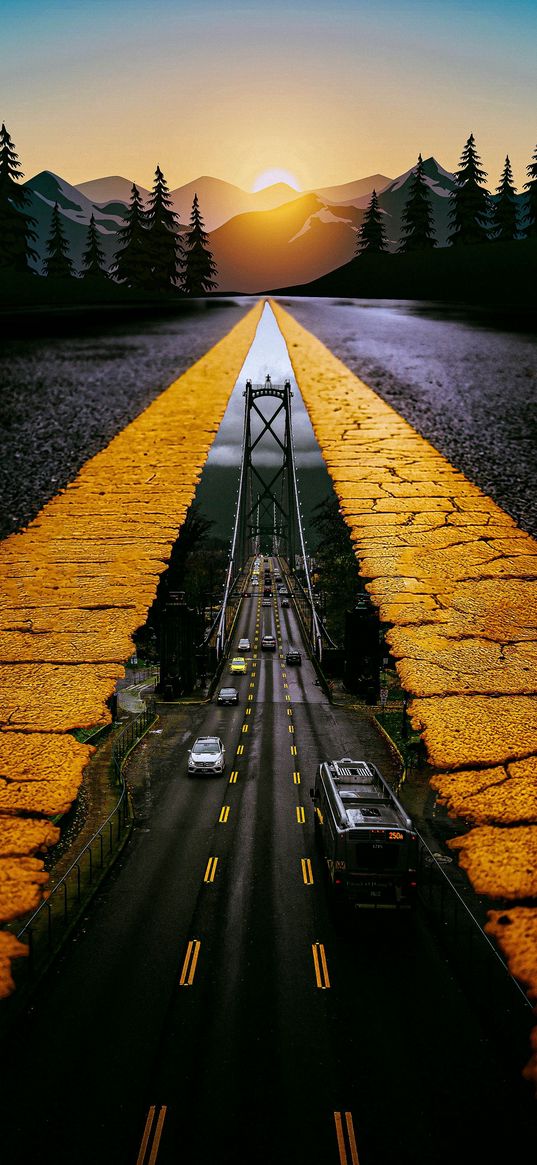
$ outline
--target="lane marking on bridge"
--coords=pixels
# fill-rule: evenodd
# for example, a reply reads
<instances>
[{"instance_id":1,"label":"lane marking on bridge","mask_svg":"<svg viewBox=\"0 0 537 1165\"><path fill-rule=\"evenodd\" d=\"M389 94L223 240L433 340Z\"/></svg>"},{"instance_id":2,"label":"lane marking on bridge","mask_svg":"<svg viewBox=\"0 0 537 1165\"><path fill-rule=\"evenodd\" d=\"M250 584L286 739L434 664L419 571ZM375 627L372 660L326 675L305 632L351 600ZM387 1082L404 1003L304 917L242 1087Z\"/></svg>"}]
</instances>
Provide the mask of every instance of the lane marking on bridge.
<instances>
[{"instance_id":1,"label":"lane marking on bridge","mask_svg":"<svg viewBox=\"0 0 537 1165\"><path fill-rule=\"evenodd\" d=\"M334 1116L340 1161L340 1165L359 1165L359 1160L353 1124L352 1114L348 1111L344 1113L337 1111ZM345 1119L345 1123L343 1123L343 1115Z\"/></svg>"},{"instance_id":2,"label":"lane marking on bridge","mask_svg":"<svg viewBox=\"0 0 537 1165\"><path fill-rule=\"evenodd\" d=\"M247 698L248 700L249 701L253 701L254 697L252 694L248 694ZM249 686L253 686L255 685L251 685Z\"/></svg>"},{"instance_id":3,"label":"lane marking on bridge","mask_svg":"<svg viewBox=\"0 0 537 1165\"><path fill-rule=\"evenodd\" d=\"M232 783L237 783L238 777L238 772L239 771L235 770L230 773L229 783L234 784Z\"/></svg>"},{"instance_id":4,"label":"lane marking on bridge","mask_svg":"<svg viewBox=\"0 0 537 1165\"><path fill-rule=\"evenodd\" d=\"M288 708L287 711L287 715L291 717L293 716L293 710L292 708ZM286 699L288 700L291 698L288 696L286 696Z\"/></svg>"},{"instance_id":5,"label":"lane marking on bridge","mask_svg":"<svg viewBox=\"0 0 537 1165\"><path fill-rule=\"evenodd\" d=\"M305 824L305 809L301 806L296 806L296 816L298 824Z\"/></svg>"},{"instance_id":6,"label":"lane marking on bridge","mask_svg":"<svg viewBox=\"0 0 537 1165\"><path fill-rule=\"evenodd\" d=\"M230 809L230 805L224 805L221 810L219 819L219 823L227 823L229 815Z\"/></svg>"},{"instance_id":7,"label":"lane marking on bridge","mask_svg":"<svg viewBox=\"0 0 537 1165\"><path fill-rule=\"evenodd\" d=\"M326 989L331 987L328 971L324 946L322 943L316 942L312 944L312 950L317 988Z\"/></svg>"},{"instance_id":8,"label":"lane marking on bridge","mask_svg":"<svg viewBox=\"0 0 537 1165\"><path fill-rule=\"evenodd\" d=\"M236 753L239 756L243 755L244 751L244 745L240 744L237 748Z\"/></svg>"},{"instance_id":9,"label":"lane marking on bridge","mask_svg":"<svg viewBox=\"0 0 537 1165\"><path fill-rule=\"evenodd\" d=\"M245 711L245 715L250 717L252 709L250 708L246 708ZM249 698L251 698L250 696Z\"/></svg>"},{"instance_id":10,"label":"lane marking on bridge","mask_svg":"<svg viewBox=\"0 0 537 1165\"><path fill-rule=\"evenodd\" d=\"M245 724L245 722L242 726L242 733L247 733L249 728L248 724Z\"/></svg>"},{"instance_id":11,"label":"lane marking on bridge","mask_svg":"<svg viewBox=\"0 0 537 1165\"><path fill-rule=\"evenodd\" d=\"M306 885L314 885L313 873L311 863L311 859L307 858L302 858L301 863L303 880Z\"/></svg>"},{"instance_id":12,"label":"lane marking on bridge","mask_svg":"<svg viewBox=\"0 0 537 1165\"><path fill-rule=\"evenodd\" d=\"M253 682L250 682L249 687L252 688L250 689L255 688L255 682L251 681Z\"/></svg>"},{"instance_id":13,"label":"lane marking on bridge","mask_svg":"<svg viewBox=\"0 0 537 1165\"><path fill-rule=\"evenodd\" d=\"M297 754L297 746L295 745L291 745L290 750L290 752L292 756L296 756Z\"/></svg>"},{"instance_id":14,"label":"lane marking on bridge","mask_svg":"<svg viewBox=\"0 0 537 1165\"><path fill-rule=\"evenodd\" d=\"M138 1155L136 1165L155 1165L159 1149L164 1122L166 1117L167 1109L166 1105L159 1106L151 1105L148 1112ZM149 1157L146 1156L152 1136L152 1140Z\"/></svg>"},{"instance_id":15,"label":"lane marking on bridge","mask_svg":"<svg viewBox=\"0 0 537 1165\"><path fill-rule=\"evenodd\" d=\"M295 730L294 725L290 725L292 724L288 725L288 730L290 733L294 733Z\"/></svg>"},{"instance_id":16,"label":"lane marking on bridge","mask_svg":"<svg viewBox=\"0 0 537 1165\"><path fill-rule=\"evenodd\" d=\"M200 948L201 944L199 940L195 939L189 941L184 961L180 979L180 985L185 987L192 986L197 966Z\"/></svg>"},{"instance_id":17,"label":"lane marking on bridge","mask_svg":"<svg viewBox=\"0 0 537 1165\"><path fill-rule=\"evenodd\" d=\"M215 878L216 870L218 862L218 857L211 856L208 861L204 877L204 883L210 883L214 882Z\"/></svg>"},{"instance_id":18,"label":"lane marking on bridge","mask_svg":"<svg viewBox=\"0 0 537 1165\"><path fill-rule=\"evenodd\" d=\"M296 770L294 771L293 772L293 783L297 785L301 783L301 780L300 771Z\"/></svg>"},{"instance_id":19,"label":"lane marking on bridge","mask_svg":"<svg viewBox=\"0 0 537 1165\"><path fill-rule=\"evenodd\" d=\"M290 695L289 694L285 695L285 701L290 701L291 699Z\"/></svg>"}]
</instances>

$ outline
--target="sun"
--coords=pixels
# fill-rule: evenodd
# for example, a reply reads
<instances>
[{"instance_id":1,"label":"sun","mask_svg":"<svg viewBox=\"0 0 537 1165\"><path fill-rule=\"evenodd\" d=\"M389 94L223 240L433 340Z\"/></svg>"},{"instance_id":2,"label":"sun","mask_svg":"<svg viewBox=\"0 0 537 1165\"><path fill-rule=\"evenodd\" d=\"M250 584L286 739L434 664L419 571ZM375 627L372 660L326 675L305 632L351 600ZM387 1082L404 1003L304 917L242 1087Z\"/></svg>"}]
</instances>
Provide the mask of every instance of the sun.
<instances>
[{"instance_id":1,"label":"sun","mask_svg":"<svg viewBox=\"0 0 537 1165\"><path fill-rule=\"evenodd\" d=\"M257 192L276 183L284 183L299 191L300 187L299 182L293 174L284 169L274 167L264 171L256 177L252 186L252 192Z\"/></svg>"}]
</instances>

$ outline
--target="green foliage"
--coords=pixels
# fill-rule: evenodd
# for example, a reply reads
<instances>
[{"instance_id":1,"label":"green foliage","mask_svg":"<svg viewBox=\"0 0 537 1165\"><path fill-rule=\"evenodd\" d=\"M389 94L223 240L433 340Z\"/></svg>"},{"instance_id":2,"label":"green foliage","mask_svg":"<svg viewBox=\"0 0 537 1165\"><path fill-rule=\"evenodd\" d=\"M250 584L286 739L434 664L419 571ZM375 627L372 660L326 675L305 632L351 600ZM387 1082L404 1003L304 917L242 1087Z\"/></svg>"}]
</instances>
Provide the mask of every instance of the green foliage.
<instances>
[{"instance_id":1,"label":"green foliage","mask_svg":"<svg viewBox=\"0 0 537 1165\"><path fill-rule=\"evenodd\" d=\"M476 149L474 137L472 133L466 143L461 156L460 167L455 176L456 188L450 193L451 205L450 216L453 229L448 240L452 245L470 245L488 241L489 196L483 184L487 173L482 169Z\"/></svg>"},{"instance_id":2,"label":"green foliage","mask_svg":"<svg viewBox=\"0 0 537 1165\"><path fill-rule=\"evenodd\" d=\"M405 253L410 251L432 249L435 245L433 219L430 190L427 184L423 166L423 160L420 152L410 187L409 195L402 214L402 236L399 248L400 252Z\"/></svg>"},{"instance_id":3,"label":"green foliage","mask_svg":"<svg viewBox=\"0 0 537 1165\"><path fill-rule=\"evenodd\" d=\"M104 267L104 253L100 241L100 237L96 225L93 213L90 219L90 224L88 230L87 245L82 257L82 278L89 278L102 280L108 278L107 272Z\"/></svg>"},{"instance_id":4,"label":"green foliage","mask_svg":"<svg viewBox=\"0 0 537 1165\"><path fill-rule=\"evenodd\" d=\"M373 190L370 202L365 212L363 221L357 232L357 244L356 255L361 256L365 254L377 254L387 250L387 238L384 223L384 218L378 202L378 197L375 190Z\"/></svg>"},{"instance_id":5,"label":"green foliage","mask_svg":"<svg viewBox=\"0 0 537 1165\"><path fill-rule=\"evenodd\" d=\"M69 246L64 234L57 201L53 209L51 223L51 230L47 245L47 255L44 265L44 270L47 277L64 279L73 277L73 269L69 254Z\"/></svg>"},{"instance_id":6,"label":"green foliage","mask_svg":"<svg viewBox=\"0 0 537 1165\"><path fill-rule=\"evenodd\" d=\"M168 292L177 286L184 261L182 245L178 233L179 218L173 210L168 186L160 168L157 164L154 183L147 214L148 234L148 247L152 290L161 293Z\"/></svg>"},{"instance_id":7,"label":"green foliage","mask_svg":"<svg viewBox=\"0 0 537 1165\"><path fill-rule=\"evenodd\" d=\"M192 208L190 223L190 229L185 243L183 289L187 295L196 296L201 296L218 287L213 277L218 271L212 255L207 246L209 239L208 235L205 231L202 217L199 208L198 197L195 192Z\"/></svg>"},{"instance_id":8,"label":"green foliage","mask_svg":"<svg viewBox=\"0 0 537 1165\"><path fill-rule=\"evenodd\" d=\"M5 267L21 272L32 272L30 260L37 261L38 257L31 245L37 238L34 228L37 220L24 212L29 200L29 193L17 185L23 175L20 163L12 140L3 122L0 132L0 267Z\"/></svg>"},{"instance_id":9,"label":"green foliage","mask_svg":"<svg viewBox=\"0 0 537 1165\"><path fill-rule=\"evenodd\" d=\"M528 179L524 185L524 188L527 192L526 199L526 215L524 224L526 235L533 238L537 237L537 147L536 145L532 160L527 167L527 171Z\"/></svg>"},{"instance_id":10,"label":"green foliage","mask_svg":"<svg viewBox=\"0 0 537 1165\"><path fill-rule=\"evenodd\" d=\"M146 289L150 279L148 226L146 213L137 187L133 183L131 191L131 201L125 217L125 225L117 232L118 246L111 271L117 281L135 289Z\"/></svg>"}]
</instances>

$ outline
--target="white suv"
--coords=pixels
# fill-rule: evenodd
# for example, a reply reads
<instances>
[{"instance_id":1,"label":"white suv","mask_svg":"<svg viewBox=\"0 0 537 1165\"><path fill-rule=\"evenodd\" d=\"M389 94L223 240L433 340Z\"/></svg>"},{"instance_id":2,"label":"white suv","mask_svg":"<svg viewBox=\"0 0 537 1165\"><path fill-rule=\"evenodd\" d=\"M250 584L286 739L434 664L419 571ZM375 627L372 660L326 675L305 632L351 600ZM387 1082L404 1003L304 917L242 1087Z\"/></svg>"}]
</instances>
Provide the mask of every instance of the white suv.
<instances>
[{"instance_id":1,"label":"white suv","mask_svg":"<svg viewBox=\"0 0 537 1165\"><path fill-rule=\"evenodd\" d=\"M223 773L225 766L225 749L220 738L209 736L197 738L189 753L188 772L192 774L201 773Z\"/></svg>"}]
</instances>

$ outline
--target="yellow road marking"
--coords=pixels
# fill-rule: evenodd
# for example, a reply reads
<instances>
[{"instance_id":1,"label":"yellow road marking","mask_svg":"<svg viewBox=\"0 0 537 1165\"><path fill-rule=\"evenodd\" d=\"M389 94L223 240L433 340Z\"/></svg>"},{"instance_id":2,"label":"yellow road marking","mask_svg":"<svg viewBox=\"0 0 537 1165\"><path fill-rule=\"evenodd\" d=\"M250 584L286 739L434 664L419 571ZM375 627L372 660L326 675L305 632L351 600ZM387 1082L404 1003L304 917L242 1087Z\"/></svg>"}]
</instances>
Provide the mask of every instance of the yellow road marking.
<instances>
[{"instance_id":1,"label":"yellow road marking","mask_svg":"<svg viewBox=\"0 0 537 1165\"><path fill-rule=\"evenodd\" d=\"M238 745L237 750L237 755L242 755L244 752L244 745L240 744L242 745Z\"/></svg>"},{"instance_id":2,"label":"yellow road marking","mask_svg":"<svg viewBox=\"0 0 537 1165\"><path fill-rule=\"evenodd\" d=\"M290 701L291 699L290 695L288 693L285 697L286 702L287 701Z\"/></svg>"},{"instance_id":3,"label":"yellow road marking","mask_svg":"<svg viewBox=\"0 0 537 1165\"><path fill-rule=\"evenodd\" d=\"M227 823L228 817L229 817L230 807L229 805L224 805L221 810L219 819L219 823Z\"/></svg>"},{"instance_id":4,"label":"yellow road marking","mask_svg":"<svg viewBox=\"0 0 537 1165\"><path fill-rule=\"evenodd\" d=\"M295 730L293 725L289 724L291 725L288 725L288 729L290 733L294 733Z\"/></svg>"},{"instance_id":5,"label":"yellow road marking","mask_svg":"<svg viewBox=\"0 0 537 1165\"><path fill-rule=\"evenodd\" d=\"M314 880L312 871L311 860L308 858L302 858L301 861L303 880L306 885L313 885Z\"/></svg>"},{"instance_id":6,"label":"yellow road marking","mask_svg":"<svg viewBox=\"0 0 537 1165\"><path fill-rule=\"evenodd\" d=\"M297 823L301 824L305 823L305 812L303 806L297 806L296 811Z\"/></svg>"},{"instance_id":7,"label":"yellow road marking","mask_svg":"<svg viewBox=\"0 0 537 1165\"><path fill-rule=\"evenodd\" d=\"M238 777L238 771L234 770L235 771L232 771L229 779L229 783L237 783Z\"/></svg>"},{"instance_id":8,"label":"yellow road marking","mask_svg":"<svg viewBox=\"0 0 537 1165\"><path fill-rule=\"evenodd\" d=\"M286 670L282 670L282 678L285 679L287 678L287 675Z\"/></svg>"},{"instance_id":9,"label":"yellow road marking","mask_svg":"<svg viewBox=\"0 0 537 1165\"><path fill-rule=\"evenodd\" d=\"M297 748L295 745L291 745L290 750L292 756L296 756L297 754Z\"/></svg>"},{"instance_id":10,"label":"yellow road marking","mask_svg":"<svg viewBox=\"0 0 537 1165\"><path fill-rule=\"evenodd\" d=\"M284 689L288 689L288 684L286 683L283 684Z\"/></svg>"},{"instance_id":11,"label":"yellow road marking","mask_svg":"<svg viewBox=\"0 0 537 1165\"><path fill-rule=\"evenodd\" d=\"M246 708L245 711L245 715L247 716L251 715L252 708Z\"/></svg>"},{"instance_id":12,"label":"yellow road marking","mask_svg":"<svg viewBox=\"0 0 537 1165\"><path fill-rule=\"evenodd\" d=\"M164 1122L166 1115L167 1109L166 1105L159 1106L151 1105L147 1116L139 1152L137 1159L137 1165L145 1165L147 1149L152 1131L156 1113L159 1108L158 1115L155 1127L151 1152L146 1165L155 1165L158 1153Z\"/></svg>"},{"instance_id":13,"label":"yellow road marking","mask_svg":"<svg viewBox=\"0 0 537 1165\"><path fill-rule=\"evenodd\" d=\"M288 708L287 711L288 716L292 716L293 714L293 710L290 708ZM289 695L288 697L287 695L286 699L290 699Z\"/></svg>"},{"instance_id":14,"label":"yellow road marking","mask_svg":"<svg viewBox=\"0 0 537 1165\"><path fill-rule=\"evenodd\" d=\"M250 727L246 724L243 724L242 729L242 733L247 733L248 731L248 727Z\"/></svg>"},{"instance_id":15,"label":"yellow road marking","mask_svg":"<svg viewBox=\"0 0 537 1165\"><path fill-rule=\"evenodd\" d=\"M253 682L254 681L250 682L250 688L254 688L255 687L255 683Z\"/></svg>"},{"instance_id":16,"label":"yellow road marking","mask_svg":"<svg viewBox=\"0 0 537 1165\"><path fill-rule=\"evenodd\" d=\"M205 873L204 880L205 883L209 883L214 882L217 864L218 862L218 857L210 857L208 861Z\"/></svg>"},{"instance_id":17,"label":"yellow road marking","mask_svg":"<svg viewBox=\"0 0 537 1165\"><path fill-rule=\"evenodd\" d=\"M199 955L200 945L200 940L190 940L187 949L180 979L180 986L191 986L193 982Z\"/></svg>"},{"instance_id":18,"label":"yellow road marking","mask_svg":"<svg viewBox=\"0 0 537 1165\"><path fill-rule=\"evenodd\" d=\"M249 701L253 701L254 698L252 694L249 694L247 698L248 700ZM253 686L252 684L251 686Z\"/></svg>"},{"instance_id":19,"label":"yellow road marking","mask_svg":"<svg viewBox=\"0 0 537 1165\"><path fill-rule=\"evenodd\" d=\"M350 1112L345 1112L345 1128L343 1125L342 1112L334 1112L334 1115L340 1160L340 1165L359 1165L359 1160L354 1131L352 1115ZM350 1153L350 1159L347 1153L346 1139Z\"/></svg>"},{"instance_id":20,"label":"yellow road marking","mask_svg":"<svg viewBox=\"0 0 537 1165\"><path fill-rule=\"evenodd\" d=\"M300 771L296 771L293 771L293 782L296 784L301 784Z\"/></svg>"},{"instance_id":21,"label":"yellow road marking","mask_svg":"<svg viewBox=\"0 0 537 1165\"><path fill-rule=\"evenodd\" d=\"M323 944L317 942L312 945L312 949L317 987L324 989L330 988L330 983L324 948Z\"/></svg>"}]
</instances>

